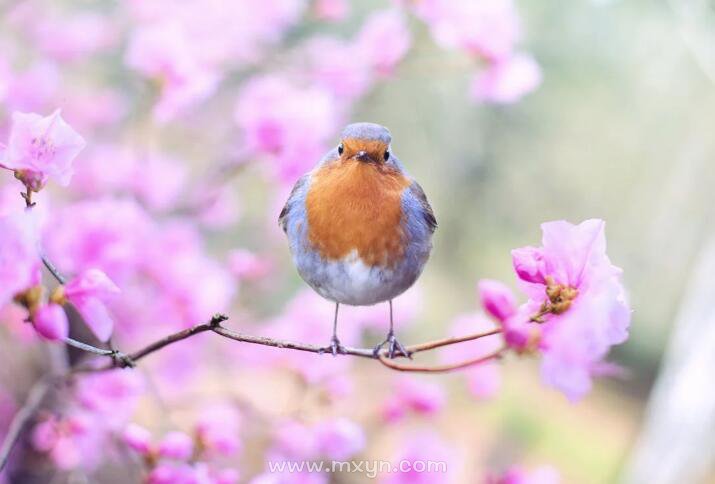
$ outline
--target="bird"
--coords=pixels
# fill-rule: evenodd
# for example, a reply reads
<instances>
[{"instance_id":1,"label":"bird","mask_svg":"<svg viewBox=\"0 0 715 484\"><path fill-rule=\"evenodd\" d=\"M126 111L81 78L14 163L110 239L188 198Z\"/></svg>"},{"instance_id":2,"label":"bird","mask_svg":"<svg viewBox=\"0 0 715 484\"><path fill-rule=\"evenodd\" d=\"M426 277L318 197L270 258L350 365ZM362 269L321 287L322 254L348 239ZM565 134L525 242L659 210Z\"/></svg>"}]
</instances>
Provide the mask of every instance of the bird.
<instances>
[{"instance_id":1,"label":"bird","mask_svg":"<svg viewBox=\"0 0 715 484\"><path fill-rule=\"evenodd\" d=\"M376 123L360 122L347 125L340 135L339 144L326 153L312 169L297 180L278 218L279 225L286 234L292 259L301 278L322 297L335 303L332 337L329 348L334 356L346 352L337 335L339 305L366 306L389 301L389 330L384 341L374 347L373 354L377 357L385 345L388 357L411 356L395 336L392 301L414 284L422 272L432 250L432 236L437 227L437 221L423 189L405 170L402 164L392 151L392 136L387 128Z\"/></svg>"}]
</instances>

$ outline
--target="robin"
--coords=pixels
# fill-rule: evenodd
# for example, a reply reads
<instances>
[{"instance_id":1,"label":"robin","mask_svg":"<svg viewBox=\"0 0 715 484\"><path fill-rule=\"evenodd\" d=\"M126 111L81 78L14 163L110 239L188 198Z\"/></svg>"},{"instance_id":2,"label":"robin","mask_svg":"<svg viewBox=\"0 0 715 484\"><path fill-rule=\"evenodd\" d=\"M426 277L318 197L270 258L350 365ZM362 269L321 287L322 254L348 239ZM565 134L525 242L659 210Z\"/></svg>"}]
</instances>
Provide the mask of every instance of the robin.
<instances>
[{"instance_id":1,"label":"robin","mask_svg":"<svg viewBox=\"0 0 715 484\"><path fill-rule=\"evenodd\" d=\"M297 181L279 217L279 224L287 235L294 262L301 277L321 296L336 303L330 348L334 355L345 351L337 336L338 311L340 304L363 306L389 301L390 327L386 339L375 347L376 356L385 344L391 358L398 354L410 356L394 335L392 300L410 287L420 275L432 249L431 238L437 226L435 216L422 188L405 171L400 161L391 151L391 134L387 128L374 123L355 123L347 126L342 132L339 145L328 152L316 166Z\"/></svg>"}]
</instances>

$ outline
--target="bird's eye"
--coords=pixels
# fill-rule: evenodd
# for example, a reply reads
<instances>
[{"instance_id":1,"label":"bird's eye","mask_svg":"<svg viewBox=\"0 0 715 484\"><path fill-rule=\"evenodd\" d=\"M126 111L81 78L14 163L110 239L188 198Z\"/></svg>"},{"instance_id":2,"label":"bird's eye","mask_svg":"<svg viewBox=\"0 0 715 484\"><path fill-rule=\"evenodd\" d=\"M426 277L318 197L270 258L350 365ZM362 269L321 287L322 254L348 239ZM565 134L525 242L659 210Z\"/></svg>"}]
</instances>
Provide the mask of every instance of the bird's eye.
<instances>
[{"instance_id":1,"label":"bird's eye","mask_svg":"<svg viewBox=\"0 0 715 484\"><path fill-rule=\"evenodd\" d=\"M338 149L338 154L341 155L343 154L344 150L343 144L341 144L343 143L339 144Z\"/></svg>"},{"instance_id":2,"label":"bird's eye","mask_svg":"<svg viewBox=\"0 0 715 484\"><path fill-rule=\"evenodd\" d=\"M387 149L384 153L384 160L387 161L388 161L390 157L390 153Z\"/></svg>"}]
</instances>

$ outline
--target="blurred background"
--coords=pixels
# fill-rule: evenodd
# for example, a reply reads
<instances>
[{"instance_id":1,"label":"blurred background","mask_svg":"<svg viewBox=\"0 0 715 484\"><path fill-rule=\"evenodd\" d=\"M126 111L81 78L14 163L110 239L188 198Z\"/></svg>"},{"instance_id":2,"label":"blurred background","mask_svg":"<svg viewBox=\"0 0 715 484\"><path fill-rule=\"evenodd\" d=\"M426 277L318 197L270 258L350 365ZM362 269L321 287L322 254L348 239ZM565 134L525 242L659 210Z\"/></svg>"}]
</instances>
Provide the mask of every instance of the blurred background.
<instances>
[{"instance_id":1,"label":"blurred background","mask_svg":"<svg viewBox=\"0 0 715 484\"><path fill-rule=\"evenodd\" d=\"M296 274L276 218L294 181L334 144L344 123L369 120L391 128L394 152L425 189L439 221L432 257L417 285L396 302L399 339L411 343L446 337L458 317L478 313L476 282L481 278L500 279L516 289L509 250L540 243L542 221L605 219L609 258L622 268L633 314L629 341L613 350L608 359L625 369L620 377L597 379L592 392L578 404L540 383L538 357L511 357L500 363L491 389L477 388L462 374L402 378L369 361L345 361L240 345L203 334L144 360L129 383L125 372L110 381L76 382L46 401L39 421L124 412L89 442L112 442L115 450L75 459L39 444L31 429L13 454L7 482L133 482L151 478L151 465L125 446L122 435L131 421L149 429L156 441L172 429L192 433L202 418L235 422L236 449L207 463L238 471L238 482L300 482L266 474L270 456L313 458L331 453L302 449L324 423L350 419L353 450L343 454L355 459L433 458L450 462L449 476L380 476L383 482L481 482L516 465L529 469L552 465L565 483L715 482L715 391L711 383L715 346L713 202L715 142L715 4L707 1L519 1L457 2L449 8L432 1L302 2L190 2L40 2L31 0L0 3L0 140L7 140L13 110L49 114L56 109L88 141L69 187L50 186L38 195L38 209L46 221L42 245L67 274L98 265L123 289L121 299L112 303L117 346L134 349L168 332L203 321L215 311L229 312L231 329L323 344L329 341L332 305L314 296ZM43 343L22 323L23 313L9 304L0 317L0 400L0 435L38 376L83 357L55 343ZM389 314L386 305L346 313L342 326L347 342L369 346L381 339ZM9 172L2 177L2 213L22 208L18 184ZM396 411L395 395L415 393L415 411ZM366 482L366 476L346 473L311 482ZM80 454L88 447L86 432L72 443ZM525 64L508 71L508 62L522 54ZM217 407L232 417L215 417L207 409Z\"/></svg>"}]
</instances>

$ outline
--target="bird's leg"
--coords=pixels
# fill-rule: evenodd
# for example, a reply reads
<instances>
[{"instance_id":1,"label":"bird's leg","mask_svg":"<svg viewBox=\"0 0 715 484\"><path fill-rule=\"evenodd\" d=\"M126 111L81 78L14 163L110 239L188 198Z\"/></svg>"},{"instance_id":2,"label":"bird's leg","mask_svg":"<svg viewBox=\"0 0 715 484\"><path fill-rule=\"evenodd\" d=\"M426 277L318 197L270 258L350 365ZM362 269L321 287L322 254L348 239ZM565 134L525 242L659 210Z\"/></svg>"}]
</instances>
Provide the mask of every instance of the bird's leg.
<instances>
[{"instance_id":1,"label":"bird's leg","mask_svg":"<svg viewBox=\"0 0 715 484\"><path fill-rule=\"evenodd\" d=\"M401 355L411 359L411 354L405 348L396 338L394 333L393 314L393 309L392 300L389 301L390 321L390 327L386 339L374 348L373 353L375 357L379 356L380 351L384 345L388 345L388 351L387 356L391 359L395 357L395 355Z\"/></svg>"},{"instance_id":2,"label":"bird's leg","mask_svg":"<svg viewBox=\"0 0 715 484\"><path fill-rule=\"evenodd\" d=\"M333 332L330 345L330 349L334 357L339 353L345 353L345 348L341 345L337 335L337 325L338 317L339 303L336 302L333 327Z\"/></svg>"}]
</instances>

